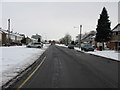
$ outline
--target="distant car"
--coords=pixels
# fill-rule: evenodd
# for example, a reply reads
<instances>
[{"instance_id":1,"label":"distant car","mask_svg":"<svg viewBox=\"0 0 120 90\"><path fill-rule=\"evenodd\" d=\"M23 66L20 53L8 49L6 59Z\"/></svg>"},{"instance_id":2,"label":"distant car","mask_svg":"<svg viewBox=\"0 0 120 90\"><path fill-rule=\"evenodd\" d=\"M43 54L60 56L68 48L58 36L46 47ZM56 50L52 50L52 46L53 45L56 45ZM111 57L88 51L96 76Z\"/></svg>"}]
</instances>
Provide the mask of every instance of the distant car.
<instances>
[{"instance_id":1,"label":"distant car","mask_svg":"<svg viewBox=\"0 0 120 90\"><path fill-rule=\"evenodd\" d=\"M68 44L68 48L70 49L74 49L74 45L72 44Z\"/></svg>"},{"instance_id":2,"label":"distant car","mask_svg":"<svg viewBox=\"0 0 120 90\"><path fill-rule=\"evenodd\" d=\"M34 43L29 43L28 42L27 47L32 48L42 48L43 46L44 45L40 42L36 42Z\"/></svg>"},{"instance_id":3,"label":"distant car","mask_svg":"<svg viewBox=\"0 0 120 90\"><path fill-rule=\"evenodd\" d=\"M94 47L89 44L81 44L81 50L88 51L94 51Z\"/></svg>"}]
</instances>

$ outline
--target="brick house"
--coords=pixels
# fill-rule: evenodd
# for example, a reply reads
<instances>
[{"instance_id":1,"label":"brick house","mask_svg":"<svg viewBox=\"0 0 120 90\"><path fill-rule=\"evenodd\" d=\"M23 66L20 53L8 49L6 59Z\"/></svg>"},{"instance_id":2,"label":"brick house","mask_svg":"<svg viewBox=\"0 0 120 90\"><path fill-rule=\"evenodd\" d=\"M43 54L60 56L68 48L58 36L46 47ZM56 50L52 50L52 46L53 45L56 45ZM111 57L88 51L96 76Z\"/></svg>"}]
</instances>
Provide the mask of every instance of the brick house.
<instances>
[{"instance_id":1,"label":"brick house","mask_svg":"<svg viewBox=\"0 0 120 90\"><path fill-rule=\"evenodd\" d=\"M2 42L1 40L2 43L0 44L4 45L9 42L8 36L9 38L8 33L5 29L4 31L4 29L0 28L0 32L3 32L1 34L1 38Z\"/></svg>"},{"instance_id":2,"label":"brick house","mask_svg":"<svg viewBox=\"0 0 120 90\"><path fill-rule=\"evenodd\" d=\"M21 44L21 40L25 37L24 36L18 33L14 33L7 30L5 30L1 28L0 29L1 34L0 32L1 42L2 42L1 45L3 46L9 44L13 45L17 45Z\"/></svg>"},{"instance_id":3,"label":"brick house","mask_svg":"<svg viewBox=\"0 0 120 90\"><path fill-rule=\"evenodd\" d=\"M2 46L2 31L0 31L0 46Z\"/></svg>"},{"instance_id":4,"label":"brick house","mask_svg":"<svg viewBox=\"0 0 120 90\"><path fill-rule=\"evenodd\" d=\"M112 38L110 42L108 43L108 47L113 50L120 50L120 24L116 25L112 30Z\"/></svg>"},{"instance_id":5,"label":"brick house","mask_svg":"<svg viewBox=\"0 0 120 90\"><path fill-rule=\"evenodd\" d=\"M37 42L38 40L33 38L27 37L25 39L26 44L30 43L31 42Z\"/></svg>"},{"instance_id":6,"label":"brick house","mask_svg":"<svg viewBox=\"0 0 120 90\"><path fill-rule=\"evenodd\" d=\"M90 31L89 33L82 37L81 42L84 42L82 43L86 42L92 45L95 45L95 39L96 31Z\"/></svg>"},{"instance_id":7,"label":"brick house","mask_svg":"<svg viewBox=\"0 0 120 90\"><path fill-rule=\"evenodd\" d=\"M39 40L37 39L40 39L41 42L41 37L42 39L41 35L37 34L36 35L32 35L31 38Z\"/></svg>"},{"instance_id":8,"label":"brick house","mask_svg":"<svg viewBox=\"0 0 120 90\"><path fill-rule=\"evenodd\" d=\"M10 43L13 45L17 45L21 44L21 40L26 36L23 36L17 33L12 33L11 31L10 36Z\"/></svg>"}]
</instances>

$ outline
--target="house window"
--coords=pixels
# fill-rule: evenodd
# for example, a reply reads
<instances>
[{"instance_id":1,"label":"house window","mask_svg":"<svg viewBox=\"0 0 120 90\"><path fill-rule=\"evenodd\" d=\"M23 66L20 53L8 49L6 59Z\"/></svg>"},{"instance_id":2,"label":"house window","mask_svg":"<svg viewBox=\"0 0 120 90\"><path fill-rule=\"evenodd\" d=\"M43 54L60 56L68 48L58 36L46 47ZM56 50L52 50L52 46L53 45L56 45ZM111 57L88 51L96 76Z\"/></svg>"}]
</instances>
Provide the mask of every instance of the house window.
<instances>
[{"instance_id":1,"label":"house window","mask_svg":"<svg viewBox=\"0 0 120 90\"><path fill-rule=\"evenodd\" d=\"M118 32L118 35L120 35L120 32Z\"/></svg>"},{"instance_id":2,"label":"house window","mask_svg":"<svg viewBox=\"0 0 120 90\"><path fill-rule=\"evenodd\" d=\"M116 32L113 32L113 35L116 35Z\"/></svg>"},{"instance_id":3,"label":"house window","mask_svg":"<svg viewBox=\"0 0 120 90\"><path fill-rule=\"evenodd\" d=\"M116 32L116 35L118 35L118 32Z\"/></svg>"}]
</instances>

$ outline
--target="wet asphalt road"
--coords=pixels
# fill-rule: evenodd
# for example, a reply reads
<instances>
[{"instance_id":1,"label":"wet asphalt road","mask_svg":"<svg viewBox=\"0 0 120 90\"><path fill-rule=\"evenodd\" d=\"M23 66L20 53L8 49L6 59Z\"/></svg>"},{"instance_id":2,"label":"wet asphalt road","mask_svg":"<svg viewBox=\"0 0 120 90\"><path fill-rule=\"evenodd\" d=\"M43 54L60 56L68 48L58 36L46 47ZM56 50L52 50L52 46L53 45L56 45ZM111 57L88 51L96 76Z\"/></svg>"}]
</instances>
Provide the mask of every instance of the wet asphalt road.
<instances>
[{"instance_id":1,"label":"wet asphalt road","mask_svg":"<svg viewBox=\"0 0 120 90\"><path fill-rule=\"evenodd\" d=\"M45 57L46 57L43 63L33 75L32 77L28 79L26 83L23 84L23 83L25 81L21 81L18 83L16 83L16 86L21 86L19 85L24 84L22 86L21 88L117 88L118 86L118 62L98 57L83 53L75 51L76 50L61 47L53 45L51 45L47 51L46 50Z\"/></svg>"}]
</instances>

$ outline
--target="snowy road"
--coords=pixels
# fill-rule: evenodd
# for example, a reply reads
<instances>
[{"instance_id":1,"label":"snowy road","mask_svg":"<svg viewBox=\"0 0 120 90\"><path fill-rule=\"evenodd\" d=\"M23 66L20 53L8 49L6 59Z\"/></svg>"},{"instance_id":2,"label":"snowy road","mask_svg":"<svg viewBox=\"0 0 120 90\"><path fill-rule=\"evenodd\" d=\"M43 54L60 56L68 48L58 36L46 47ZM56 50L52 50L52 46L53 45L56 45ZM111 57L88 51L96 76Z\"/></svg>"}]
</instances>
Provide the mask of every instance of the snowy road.
<instances>
[{"instance_id":1,"label":"snowy road","mask_svg":"<svg viewBox=\"0 0 120 90\"><path fill-rule=\"evenodd\" d=\"M45 52L44 57L41 62L37 65L35 65L36 68L31 69L29 74L28 72L25 77L24 75L23 78L14 84L13 88L25 89L23 88L31 88L35 89L42 88L97 88L106 89L112 88L116 88L115 90L117 89L118 85L118 62L110 60L103 58L98 57L84 53L78 52L72 49L65 48L56 46L55 45L51 45L47 51Z\"/></svg>"},{"instance_id":2,"label":"snowy road","mask_svg":"<svg viewBox=\"0 0 120 90\"><path fill-rule=\"evenodd\" d=\"M2 51L0 55L1 55L0 58L1 63L0 64L0 76L1 74L0 79L1 79L0 82L2 84L4 84L9 80L15 76L21 71L27 67L35 61L48 47L50 45L44 45L44 47L42 49L38 48L26 48L26 46L18 46L4 47L0 47L1 52Z\"/></svg>"}]
</instances>

